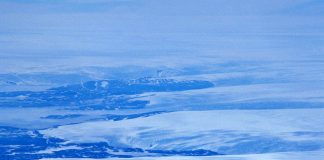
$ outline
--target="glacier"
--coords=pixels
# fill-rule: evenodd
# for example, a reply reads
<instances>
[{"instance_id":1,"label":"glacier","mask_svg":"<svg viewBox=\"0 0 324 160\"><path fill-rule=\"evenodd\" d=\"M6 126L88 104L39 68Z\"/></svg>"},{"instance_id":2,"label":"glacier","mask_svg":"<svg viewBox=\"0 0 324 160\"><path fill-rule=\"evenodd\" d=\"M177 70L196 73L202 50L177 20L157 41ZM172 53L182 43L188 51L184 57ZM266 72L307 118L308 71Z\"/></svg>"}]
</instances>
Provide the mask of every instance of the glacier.
<instances>
[{"instance_id":1,"label":"glacier","mask_svg":"<svg viewBox=\"0 0 324 160\"><path fill-rule=\"evenodd\" d=\"M324 128L320 125L324 123L322 102L317 98L322 92L315 95L307 94L307 101L304 93L297 94L296 89L290 86L304 85L308 79L301 83L293 80L290 76L286 77L284 83L281 78L278 82L271 76L253 73L259 76L249 76L238 74L232 74L228 77L228 73L186 75L182 73L175 75L162 77L157 76L134 79L107 80L93 80L67 85L61 87L55 86L42 90L28 91L13 91L9 90L0 92L1 112L7 114L0 117L1 131L1 154L3 159L27 159L76 158L135 158L154 157L163 159L168 157L181 156L186 159L197 158L206 159L210 158L251 159L257 155L269 157L283 156L292 157L301 153L317 153L320 157L324 146Z\"/></svg>"},{"instance_id":2,"label":"glacier","mask_svg":"<svg viewBox=\"0 0 324 160\"><path fill-rule=\"evenodd\" d=\"M235 0L86 0L0 0L0 160L181 160L324 160L324 154L324 22L323 11L324 1L312 0L249 0L243 1Z\"/></svg>"}]
</instances>

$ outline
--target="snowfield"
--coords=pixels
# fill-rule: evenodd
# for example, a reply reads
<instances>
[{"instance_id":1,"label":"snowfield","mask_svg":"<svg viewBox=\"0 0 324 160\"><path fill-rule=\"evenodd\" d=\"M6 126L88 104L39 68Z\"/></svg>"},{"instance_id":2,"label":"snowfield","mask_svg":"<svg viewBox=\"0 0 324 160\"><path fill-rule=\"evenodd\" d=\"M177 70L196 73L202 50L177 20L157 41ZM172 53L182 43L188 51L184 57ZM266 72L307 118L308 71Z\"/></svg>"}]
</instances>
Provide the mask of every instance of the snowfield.
<instances>
[{"instance_id":1,"label":"snowfield","mask_svg":"<svg viewBox=\"0 0 324 160\"><path fill-rule=\"evenodd\" d=\"M324 159L324 151L316 151L314 152L284 152L280 153L260 154L236 155L220 156L207 156L201 157L197 156L193 157L187 156L181 156L161 157L150 157L130 158L119 158L99 159L102 160L320 160ZM56 158L52 159L41 159L44 160L94 160L96 159L86 158Z\"/></svg>"},{"instance_id":2,"label":"snowfield","mask_svg":"<svg viewBox=\"0 0 324 160\"><path fill-rule=\"evenodd\" d=\"M324 147L324 116L324 109L282 109L280 110L247 110L220 110L198 111L183 111L159 114L148 117L141 117L133 119L128 119L120 121L101 121L80 123L80 124L67 125L40 131L43 134L49 137L56 137L73 143L96 142L106 142L111 145L121 147L132 147L146 149L173 150L189 150L202 149L214 151L223 154L240 154L259 153L320 150Z\"/></svg>"}]
</instances>

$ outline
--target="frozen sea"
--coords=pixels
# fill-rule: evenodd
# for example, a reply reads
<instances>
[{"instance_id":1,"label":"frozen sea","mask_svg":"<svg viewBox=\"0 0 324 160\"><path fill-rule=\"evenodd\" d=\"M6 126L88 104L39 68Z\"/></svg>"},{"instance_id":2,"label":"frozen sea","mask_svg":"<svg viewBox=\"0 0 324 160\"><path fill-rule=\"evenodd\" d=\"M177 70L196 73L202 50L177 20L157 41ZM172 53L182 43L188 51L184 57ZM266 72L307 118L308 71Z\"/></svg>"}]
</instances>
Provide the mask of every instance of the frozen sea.
<instances>
[{"instance_id":1,"label":"frozen sea","mask_svg":"<svg viewBox=\"0 0 324 160\"><path fill-rule=\"evenodd\" d=\"M7 160L167 160L324 160L324 2L313 0L275 0L271 1L261 0L197 0L63 0L59 1L51 0L2 0L0 4L0 160Z\"/></svg>"}]
</instances>

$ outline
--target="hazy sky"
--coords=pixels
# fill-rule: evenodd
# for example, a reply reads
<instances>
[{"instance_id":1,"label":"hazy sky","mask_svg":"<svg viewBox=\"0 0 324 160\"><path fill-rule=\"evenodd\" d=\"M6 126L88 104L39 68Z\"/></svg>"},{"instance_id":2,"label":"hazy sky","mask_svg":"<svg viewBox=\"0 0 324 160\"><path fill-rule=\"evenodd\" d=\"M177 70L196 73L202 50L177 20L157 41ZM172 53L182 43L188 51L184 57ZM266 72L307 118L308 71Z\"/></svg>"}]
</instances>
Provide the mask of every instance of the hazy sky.
<instances>
[{"instance_id":1,"label":"hazy sky","mask_svg":"<svg viewBox=\"0 0 324 160\"><path fill-rule=\"evenodd\" d=\"M320 0L196 0L59 0L1 0L0 6L0 67L5 68L14 67L22 67L26 64L32 65L47 65L49 60L56 64L72 64L63 60L75 60L75 65L94 65L104 63L116 63L115 57L124 64L135 62L142 63L142 61L161 64L180 59L187 62L203 58L216 61L269 59L274 60L322 60L324 48L324 1Z\"/></svg>"}]
</instances>

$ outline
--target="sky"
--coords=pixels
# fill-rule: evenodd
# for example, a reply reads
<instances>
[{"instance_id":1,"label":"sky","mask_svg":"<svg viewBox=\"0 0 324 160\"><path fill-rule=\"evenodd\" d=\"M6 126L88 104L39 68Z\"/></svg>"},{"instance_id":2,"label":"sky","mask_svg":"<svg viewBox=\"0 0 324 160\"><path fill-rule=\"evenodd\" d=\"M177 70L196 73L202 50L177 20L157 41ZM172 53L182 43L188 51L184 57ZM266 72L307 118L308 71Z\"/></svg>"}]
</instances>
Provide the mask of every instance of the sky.
<instances>
[{"instance_id":1,"label":"sky","mask_svg":"<svg viewBox=\"0 0 324 160\"><path fill-rule=\"evenodd\" d=\"M161 1L141 0L36 0L27 1L21 0L1 0L0 5L0 62L1 72L12 72L20 70L27 70L31 67L75 66L104 65L171 65L180 61L186 65L198 64L207 61L238 61L281 60L285 61L306 60L323 60L321 53L324 49L324 28L324 2L320 0L248 0L244 1L238 0L202 0L198 3L194 0L165 0Z\"/></svg>"}]
</instances>

